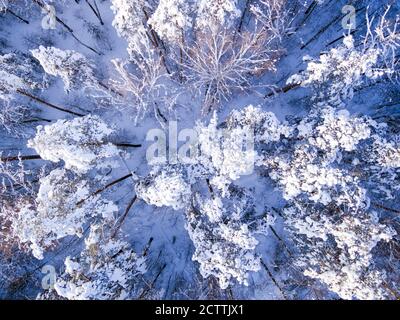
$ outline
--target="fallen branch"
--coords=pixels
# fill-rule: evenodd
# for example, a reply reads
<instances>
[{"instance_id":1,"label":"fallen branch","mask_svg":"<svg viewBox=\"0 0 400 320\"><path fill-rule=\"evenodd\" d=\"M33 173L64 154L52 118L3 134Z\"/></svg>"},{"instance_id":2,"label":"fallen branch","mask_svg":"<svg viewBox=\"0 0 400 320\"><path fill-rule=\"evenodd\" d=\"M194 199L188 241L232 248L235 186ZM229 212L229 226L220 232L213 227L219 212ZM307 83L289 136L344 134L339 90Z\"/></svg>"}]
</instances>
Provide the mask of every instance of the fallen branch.
<instances>
[{"instance_id":1,"label":"fallen branch","mask_svg":"<svg viewBox=\"0 0 400 320\"><path fill-rule=\"evenodd\" d=\"M317 1L314 0L306 10L304 14L305 14L305 16L301 22L299 24L295 30L296 33L304 24L308 19L311 15L314 10L317 6L318 5Z\"/></svg>"},{"instance_id":2,"label":"fallen branch","mask_svg":"<svg viewBox=\"0 0 400 320\"><path fill-rule=\"evenodd\" d=\"M158 279L162 272L166 267L166 266L165 262L163 265L152 282L151 283L147 288L145 288L139 296L138 299L143 299L147 293L149 291L153 288L155 283Z\"/></svg>"},{"instance_id":3,"label":"fallen branch","mask_svg":"<svg viewBox=\"0 0 400 320\"><path fill-rule=\"evenodd\" d=\"M154 239L152 238L154 237L150 237L149 241L148 242L143 251L142 255L143 257L147 256L151 245Z\"/></svg>"},{"instance_id":4,"label":"fallen branch","mask_svg":"<svg viewBox=\"0 0 400 320\"><path fill-rule=\"evenodd\" d=\"M283 297L283 298L287 300L287 298L282 289L276 280L273 276L269 269L262 259L260 259L262 265L266 271L273 282L280 292Z\"/></svg>"},{"instance_id":5,"label":"fallen branch","mask_svg":"<svg viewBox=\"0 0 400 320\"><path fill-rule=\"evenodd\" d=\"M251 0L246 0L245 6L242 13L237 30L238 33L241 33L242 29L245 16L248 10L248 7Z\"/></svg>"},{"instance_id":6,"label":"fallen branch","mask_svg":"<svg viewBox=\"0 0 400 320\"><path fill-rule=\"evenodd\" d=\"M72 37L79 43L83 46L90 50L99 55L101 55L101 53L100 53L96 50L90 46L81 41L74 33L71 33Z\"/></svg>"},{"instance_id":7,"label":"fallen branch","mask_svg":"<svg viewBox=\"0 0 400 320\"><path fill-rule=\"evenodd\" d=\"M116 235L119 230L124 222L129 212L133 205L137 200L138 199L136 195L131 199L131 200L128 205L124 213L121 218L117 224L113 233L111 237L111 238L115 238Z\"/></svg>"},{"instance_id":8,"label":"fallen branch","mask_svg":"<svg viewBox=\"0 0 400 320\"><path fill-rule=\"evenodd\" d=\"M299 83L292 83L294 84L289 84L270 93L265 95L264 97L265 99L273 96L279 93L285 93L293 89L300 87L302 85Z\"/></svg>"},{"instance_id":9,"label":"fallen branch","mask_svg":"<svg viewBox=\"0 0 400 320\"><path fill-rule=\"evenodd\" d=\"M90 0L86 0L86 2L89 6L98 19L101 25L104 25L104 23L101 16L100 12L97 5L96 0L92 1L94 2L94 6L88 1Z\"/></svg>"},{"instance_id":10,"label":"fallen branch","mask_svg":"<svg viewBox=\"0 0 400 320\"><path fill-rule=\"evenodd\" d=\"M100 81L98 81L98 85L99 85L108 91L112 93L116 94L121 97L125 96L124 95L116 90L103 83Z\"/></svg>"},{"instance_id":11,"label":"fallen branch","mask_svg":"<svg viewBox=\"0 0 400 320\"><path fill-rule=\"evenodd\" d=\"M38 160L43 159L38 155L26 155L20 156L20 155L18 156L13 156L5 157L1 157L0 160L3 162L17 161L22 160L22 161L29 160Z\"/></svg>"},{"instance_id":12,"label":"fallen branch","mask_svg":"<svg viewBox=\"0 0 400 320\"><path fill-rule=\"evenodd\" d=\"M319 36L329 29L330 27L342 18L342 16L340 15L338 16L328 24L321 29L308 41L299 48L302 50L303 50L310 44L314 41L319 38Z\"/></svg>"},{"instance_id":13,"label":"fallen branch","mask_svg":"<svg viewBox=\"0 0 400 320\"><path fill-rule=\"evenodd\" d=\"M53 121L52 120L41 118L35 118L31 119L22 121L22 123L26 123L41 122L45 122L49 123Z\"/></svg>"},{"instance_id":14,"label":"fallen branch","mask_svg":"<svg viewBox=\"0 0 400 320\"><path fill-rule=\"evenodd\" d=\"M17 89L16 92L33 100L41 104L54 109L80 117L84 116L84 114L82 114L72 111L66 109L55 105L44 100L31 94L20 89Z\"/></svg>"},{"instance_id":15,"label":"fallen branch","mask_svg":"<svg viewBox=\"0 0 400 320\"><path fill-rule=\"evenodd\" d=\"M372 202L372 205L378 208L391 212L395 213L400 214L400 210L393 209L379 204L374 202Z\"/></svg>"},{"instance_id":16,"label":"fallen branch","mask_svg":"<svg viewBox=\"0 0 400 320\"><path fill-rule=\"evenodd\" d=\"M86 198L79 201L76 205L78 206L90 198L101 193L107 189L118 183L123 181L131 177L132 177L133 174L131 173L129 174L124 176L113 181L109 183L103 187L99 189L92 194L90 195Z\"/></svg>"},{"instance_id":17,"label":"fallen branch","mask_svg":"<svg viewBox=\"0 0 400 320\"><path fill-rule=\"evenodd\" d=\"M280 237L272 226L269 226L270 229L274 235L278 240L282 244L289 255L290 256L292 257L292 254L288 247L281 237Z\"/></svg>"},{"instance_id":18,"label":"fallen branch","mask_svg":"<svg viewBox=\"0 0 400 320\"><path fill-rule=\"evenodd\" d=\"M99 55L101 55L101 53L100 53L93 48L82 42L74 33L73 29L70 27L63 21L57 16L55 16L56 21L62 25L73 37L76 40L82 45L88 49ZM39 6L44 10L49 13L48 9L45 4L40 1L42 0L31 0Z\"/></svg>"},{"instance_id":19,"label":"fallen branch","mask_svg":"<svg viewBox=\"0 0 400 320\"><path fill-rule=\"evenodd\" d=\"M9 13L21 21L27 24L29 24L29 21L28 21L17 14L8 8L7 7L6 12L8 12Z\"/></svg>"}]
</instances>

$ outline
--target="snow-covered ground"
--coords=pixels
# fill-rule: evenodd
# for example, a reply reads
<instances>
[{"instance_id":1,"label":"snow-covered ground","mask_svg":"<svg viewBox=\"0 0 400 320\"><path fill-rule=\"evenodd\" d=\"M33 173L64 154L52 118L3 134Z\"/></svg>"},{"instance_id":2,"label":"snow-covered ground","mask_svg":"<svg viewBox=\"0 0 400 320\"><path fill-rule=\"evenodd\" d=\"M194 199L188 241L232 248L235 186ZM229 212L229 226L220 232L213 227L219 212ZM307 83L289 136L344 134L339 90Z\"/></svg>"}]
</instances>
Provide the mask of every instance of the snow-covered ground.
<instances>
[{"instance_id":1,"label":"snow-covered ground","mask_svg":"<svg viewBox=\"0 0 400 320\"><path fill-rule=\"evenodd\" d=\"M399 299L399 283L400 97L399 90L400 2L388 0L218 0L79 0L0 0L0 177L3 183L0 189L0 297L16 299L362 299ZM174 143L179 133L178 149L195 135L199 154L192 162L174 161ZM165 142L166 161L154 165L148 155L155 144ZM243 149L243 138L250 132L250 145Z\"/></svg>"}]
</instances>

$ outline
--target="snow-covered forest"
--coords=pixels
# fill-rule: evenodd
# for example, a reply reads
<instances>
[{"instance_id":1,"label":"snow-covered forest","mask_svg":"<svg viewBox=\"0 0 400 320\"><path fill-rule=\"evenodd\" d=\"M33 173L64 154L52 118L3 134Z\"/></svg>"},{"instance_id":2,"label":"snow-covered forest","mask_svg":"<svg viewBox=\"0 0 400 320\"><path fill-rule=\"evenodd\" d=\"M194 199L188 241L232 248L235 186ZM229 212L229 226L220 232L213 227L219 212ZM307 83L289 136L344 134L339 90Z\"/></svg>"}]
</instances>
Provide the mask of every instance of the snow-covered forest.
<instances>
[{"instance_id":1,"label":"snow-covered forest","mask_svg":"<svg viewBox=\"0 0 400 320\"><path fill-rule=\"evenodd\" d=\"M400 299L400 1L391 0L0 0L0 299L289 299L321 300L330 299Z\"/></svg>"}]
</instances>

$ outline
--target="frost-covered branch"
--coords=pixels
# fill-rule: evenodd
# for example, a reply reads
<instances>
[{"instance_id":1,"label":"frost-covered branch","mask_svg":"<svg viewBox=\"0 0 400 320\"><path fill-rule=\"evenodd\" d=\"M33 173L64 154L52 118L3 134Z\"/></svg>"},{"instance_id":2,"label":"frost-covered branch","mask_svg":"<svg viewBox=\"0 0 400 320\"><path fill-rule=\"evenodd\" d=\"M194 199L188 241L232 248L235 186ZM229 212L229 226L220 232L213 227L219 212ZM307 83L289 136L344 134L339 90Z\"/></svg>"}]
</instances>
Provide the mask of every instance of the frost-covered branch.
<instances>
[{"instance_id":1,"label":"frost-covered branch","mask_svg":"<svg viewBox=\"0 0 400 320\"><path fill-rule=\"evenodd\" d=\"M238 91L240 92L253 87L252 78L267 71L274 71L277 60L280 54L279 49L273 45L275 39L269 33L262 30L251 32L243 32L237 37L229 31L221 29L216 32L209 31L199 34L193 46L189 47L181 47L184 54L184 61L183 65L185 77L194 88L200 93L204 95L204 102L203 111L206 113L213 109L216 109L221 102L229 99L233 92Z\"/></svg>"}]
</instances>

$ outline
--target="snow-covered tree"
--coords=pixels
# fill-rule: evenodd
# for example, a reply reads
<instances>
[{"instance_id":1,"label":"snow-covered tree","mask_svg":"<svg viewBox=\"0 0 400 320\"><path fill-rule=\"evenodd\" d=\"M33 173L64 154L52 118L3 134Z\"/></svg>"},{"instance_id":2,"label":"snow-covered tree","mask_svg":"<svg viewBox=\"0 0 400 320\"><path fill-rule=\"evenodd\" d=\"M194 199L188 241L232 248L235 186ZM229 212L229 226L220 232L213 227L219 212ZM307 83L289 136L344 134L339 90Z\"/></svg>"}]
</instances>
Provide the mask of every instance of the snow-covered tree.
<instances>
[{"instance_id":1,"label":"snow-covered tree","mask_svg":"<svg viewBox=\"0 0 400 320\"><path fill-rule=\"evenodd\" d=\"M394 136L385 128L378 131L380 132L373 131L371 138L358 149L353 160L349 156L345 161L351 162L353 171L359 175L362 181L364 188L370 190L370 196L376 200L391 200L396 198L400 189L399 183L400 181L400 147L398 137Z\"/></svg>"},{"instance_id":2,"label":"snow-covered tree","mask_svg":"<svg viewBox=\"0 0 400 320\"><path fill-rule=\"evenodd\" d=\"M71 120L59 120L53 124L45 126L38 126L36 136L28 141L29 148L34 148L43 159L54 162L65 161L65 167L80 173L84 173L93 168L104 168L112 166L120 152L116 146L108 141L114 130L109 127L104 121L97 116L93 115L89 115L84 117L75 118Z\"/></svg>"},{"instance_id":3,"label":"snow-covered tree","mask_svg":"<svg viewBox=\"0 0 400 320\"><path fill-rule=\"evenodd\" d=\"M79 90L98 85L98 81L95 76L94 71L95 68L92 62L78 52L71 50L63 50L53 47L47 47L41 46L37 49L31 50L32 55L39 61L46 73L59 77L63 80L65 89L68 93L71 90Z\"/></svg>"},{"instance_id":4,"label":"snow-covered tree","mask_svg":"<svg viewBox=\"0 0 400 320\"><path fill-rule=\"evenodd\" d=\"M348 111L327 107L312 111L309 115L293 125L292 134L276 149L263 153L264 160L260 162L267 166L270 177L278 183L288 204L284 212L284 221L299 252L296 262L306 276L318 279L344 299L382 299L392 295L385 287L385 274L376 268L372 254L372 250L380 240L389 241L396 235L394 229L380 223L376 212L370 209L371 196L383 187L384 194L389 195L398 191L395 181L399 180L399 173L396 166L396 142L387 142L386 125L377 123L369 118L351 116ZM387 147L387 153L382 151Z\"/></svg>"},{"instance_id":5,"label":"snow-covered tree","mask_svg":"<svg viewBox=\"0 0 400 320\"><path fill-rule=\"evenodd\" d=\"M32 175L30 171L26 169L22 160L16 161L4 161L0 160L0 231L0 244L3 253L10 252L16 249L27 249L12 232L12 226L13 218L20 202L23 201L27 202L32 201L33 188L32 183ZM0 156L4 156L1 153Z\"/></svg>"},{"instance_id":6,"label":"snow-covered tree","mask_svg":"<svg viewBox=\"0 0 400 320\"><path fill-rule=\"evenodd\" d=\"M95 224L91 226L90 233L87 239L85 239L85 248L78 257L72 258L68 256L65 261L65 271L61 276L57 278L54 288L57 294L62 297L71 300L119 300L131 298L135 298L135 293L141 276L146 270L146 265L144 257L138 257L136 253L132 250L127 242L118 239L110 238L105 226Z\"/></svg>"},{"instance_id":7,"label":"snow-covered tree","mask_svg":"<svg viewBox=\"0 0 400 320\"><path fill-rule=\"evenodd\" d=\"M125 61L118 59L112 60L116 72L117 78L110 80L110 85L117 94L111 94L111 103L124 112L128 111L133 111L133 117L136 122L149 113L154 112L157 108L156 103L161 101L166 95L168 89L166 84L168 80L166 63L157 35L148 25L149 12L153 11L153 4L148 1L138 0L122 1L114 0L112 8L115 14L113 25L116 29L119 36L127 40L128 44L127 48L129 56L129 60Z\"/></svg>"},{"instance_id":8,"label":"snow-covered tree","mask_svg":"<svg viewBox=\"0 0 400 320\"><path fill-rule=\"evenodd\" d=\"M215 112L208 125L198 123L195 128L198 138L199 152L196 161L209 172L210 183L224 193L232 182L253 173L254 169L260 158L258 145L262 144L267 145L267 144L279 141L284 137L290 137L292 129L287 123L279 121L273 113L264 111L259 107L255 107L250 105L239 111L233 110L224 122L218 124L218 119Z\"/></svg>"},{"instance_id":9,"label":"snow-covered tree","mask_svg":"<svg viewBox=\"0 0 400 320\"><path fill-rule=\"evenodd\" d=\"M301 195L312 201L326 205L333 202L350 206L361 207L365 206L368 201L365 195L365 191L358 176L354 174L349 174L349 169L338 167L346 153L355 152L361 142L368 139L371 134L371 130L379 125L370 119L353 117L345 110L337 111L333 108L327 107L312 113L296 125L296 135L292 136L286 150L290 153L283 152L279 155L267 155L264 164L270 168L270 177L278 182L282 187L284 196L288 201Z\"/></svg>"},{"instance_id":10,"label":"snow-covered tree","mask_svg":"<svg viewBox=\"0 0 400 320\"><path fill-rule=\"evenodd\" d=\"M113 214L119 210L111 201L102 199L99 195L91 195L93 188L93 183L87 180L82 179L64 169L55 169L48 175L40 179L40 186L35 202L29 202L24 201L18 204L15 209L17 214L12 217L12 234L17 237L21 243L28 243L34 256L39 259L43 259L43 255L45 250L55 245L58 239L73 235L81 237L84 231L84 226L91 217L102 217L103 219L112 220Z\"/></svg>"},{"instance_id":11,"label":"snow-covered tree","mask_svg":"<svg viewBox=\"0 0 400 320\"><path fill-rule=\"evenodd\" d=\"M364 81L365 77L374 80L384 75L385 71L376 68L380 51L374 48L364 51L355 50L353 37L351 35L344 38L342 46L332 49L327 53L320 56L319 60L312 60L308 63L306 71L301 75L296 75L290 78L288 83L299 83L305 87L311 86L316 93L315 99L326 101L336 106L343 106L344 101L352 98L356 87L361 85ZM306 61L311 58L306 57Z\"/></svg>"},{"instance_id":12,"label":"snow-covered tree","mask_svg":"<svg viewBox=\"0 0 400 320\"><path fill-rule=\"evenodd\" d=\"M274 221L271 217L267 217L257 220L250 219L254 209L254 203L248 201L245 194L231 190L230 194L236 194L229 199L220 198L216 196L210 199L203 199L197 194L195 204L187 211L187 221L186 228L195 248L195 251L192 259L200 264L200 272L205 279L213 275L218 281L221 288L226 289L229 285L233 284L235 280L241 284L248 285L248 278L251 272L257 272L261 269L260 258L254 251L259 243L255 236L259 233L266 235L267 229Z\"/></svg>"},{"instance_id":13,"label":"snow-covered tree","mask_svg":"<svg viewBox=\"0 0 400 320\"><path fill-rule=\"evenodd\" d=\"M399 72L396 57L399 53L400 47L400 36L397 31L399 24L399 17L393 22L387 21L386 16L390 7L389 7L379 21L379 23L374 28L367 14L367 22L368 30L363 42L362 46L356 46L355 41L352 35L348 35L344 37L343 44L324 53L317 60L307 56L303 59L308 62L307 68L302 74L289 77L288 84L296 83L306 87L311 87L315 94L314 99L327 102L335 106L343 107L346 101L353 98L354 90L362 85L366 80L375 81L380 78L385 77L392 79L397 79Z\"/></svg>"},{"instance_id":14,"label":"snow-covered tree","mask_svg":"<svg viewBox=\"0 0 400 320\"><path fill-rule=\"evenodd\" d=\"M238 0L217 0L213 1L201 0L196 0L196 27L202 30L212 28L210 29L230 28L235 20L242 14L238 8Z\"/></svg>"},{"instance_id":15,"label":"snow-covered tree","mask_svg":"<svg viewBox=\"0 0 400 320\"><path fill-rule=\"evenodd\" d=\"M351 175L358 181L357 184L370 192L385 194L389 197L393 197L392 193L398 190L396 182L400 178L399 173L398 159L399 147L395 136L392 135L388 127L385 123L378 123L368 117L353 117L345 110L336 111L332 108L324 108L319 113L321 118L311 126L310 119L316 120L315 114L309 115L308 120L304 119L297 127L302 138L307 138L310 145L317 147L320 157L323 158L326 164L331 164L338 163L337 167L341 166L344 174L348 180ZM352 174L345 174L349 172Z\"/></svg>"},{"instance_id":16,"label":"snow-covered tree","mask_svg":"<svg viewBox=\"0 0 400 320\"><path fill-rule=\"evenodd\" d=\"M169 168L167 167L153 173L144 179L140 180L135 186L135 190L138 196L149 204L154 205L158 207L165 206L171 207L176 210L187 207L191 199L191 187L187 179L181 171L173 167Z\"/></svg>"},{"instance_id":17,"label":"snow-covered tree","mask_svg":"<svg viewBox=\"0 0 400 320\"><path fill-rule=\"evenodd\" d=\"M151 39L151 33L146 22L149 14L148 11L152 11L152 6L148 0L131 0L127 1L121 0L113 0L111 8L115 15L112 24L119 36L125 39L128 43L128 52L131 57L136 54L134 53L143 52L143 46L148 47L149 45L155 46L157 39ZM148 48L146 52L150 52ZM152 40L154 43L150 44Z\"/></svg>"},{"instance_id":18,"label":"snow-covered tree","mask_svg":"<svg viewBox=\"0 0 400 320\"><path fill-rule=\"evenodd\" d=\"M285 199L290 200L299 196L303 196L312 201L327 205L332 202L338 202L341 204L351 205L357 207L365 205L365 190L359 186L359 180L355 177L347 175L347 171L345 171L328 166L322 166L311 162L317 156L316 152L305 147L297 150L293 155L291 161L287 161L279 159L275 159L271 165L273 168L270 174L272 178L278 180L283 189L283 195Z\"/></svg>"},{"instance_id":19,"label":"snow-covered tree","mask_svg":"<svg viewBox=\"0 0 400 320\"><path fill-rule=\"evenodd\" d=\"M373 261L372 250L380 241L388 242L395 234L394 230L379 223L375 212L368 213L361 211L356 214L342 211L337 207L323 209L311 206L295 204L285 210L285 221L288 228L292 230L294 240L300 252L295 264L302 269L305 275L319 280L328 286L330 290L336 293L343 299L358 299L365 300L386 299L392 295L385 286L385 272L378 269Z\"/></svg>"},{"instance_id":20,"label":"snow-covered tree","mask_svg":"<svg viewBox=\"0 0 400 320\"><path fill-rule=\"evenodd\" d=\"M35 70L34 65L31 60L23 55L12 53L8 53L0 56L0 63L1 67L0 72L0 98L5 100L9 100L12 94L19 90L26 90L37 89L41 87L41 82L33 71Z\"/></svg>"},{"instance_id":21,"label":"snow-covered tree","mask_svg":"<svg viewBox=\"0 0 400 320\"><path fill-rule=\"evenodd\" d=\"M191 8L187 1L183 0L160 0L160 1L155 11L148 21L148 22L157 33L161 39L164 39L173 44L183 42L185 32L192 27L192 20L190 13Z\"/></svg>"},{"instance_id":22,"label":"snow-covered tree","mask_svg":"<svg viewBox=\"0 0 400 320\"><path fill-rule=\"evenodd\" d=\"M351 117L349 112L346 110L335 111L332 107L327 107L322 110L320 114L321 119L321 123L318 123L310 137L306 132L302 132L302 137L308 138L308 142L322 150L333 158L338 157L337 153L341 149L348 152L355 150L358 143L363 140L368 139L371 133L370 127L377 124L370 119L360 117Z\"/></svg>"},{"instance_id":23,"label":"snow-covered tree","mask_svg":"<svg viewBox=\"0 0 400 320\"><path fill-rule=\"evenodd\" d=\"M187 229L195 247L195 252L192 259L200 263L200 271L203 277L206 278L212 275L218 279L221 288L225 289L230 285L232 280L236 280L241 284L248 285L248 277L250 272L256 272L260 270L260 262L258 257L254 255L253 251L258 242L249 234L245 225L241 226L236 226L236 230L234 226L227 226L223 229L214 230L216 226L204 224L199 221L199 218L193 215L189 215ZM229 239L225 239L223 235L230 235ZM219 231L221 235L214 235Z\"/></svg>"},{"instance_id":24,"label":"snow-covered tree","mask_svg":"<svg viewBox=\"0 0 400 320\"><path fill-rule=\"evenodd\" d=\"M248 105L241 110L232 110L226 121L226 128L229 129L238 127L245 128L251 128L254 133L254 142L258 144L262 144L266 145L270 143L277 142L284 138L288 138L292 136L293 128L285 121L280 121L274 113L272 112L265 111L259 106Z\"/></svg>"},{"instance_id":25,"label":"snow-covered tree","mask_svg":"<svg viewBox=\"0 0 400 320\"><path fill-rule=\"evenodd\" d=\"M114 14L114 19L112 23L113 27L116 29L119 36L128 39L134 36L136 31L143 26L143 9L145 9L147 5L147 0L131 0L127 1L119 0L112 0L112 4L111 8Z\"/></svg>"},{"instance_id":26,"label":"snow-covered tree","mask_svg":"<svg viewBox=\"0 0 400 320\"><path fill-rule=\"evenodd\" d=\"M232 126L228 128L218 128L218 119L215 111L214 115L208 125L198 123L195 129L198 135L199 155L196 160L207 169L210 175L210 183L219 189L225 192L232 181L239 179L241 176L251 174L255 164L257 154L254 148L254 129L250 125L236 126Z\"/></svg>"},{"instance_id":27,"label":"snow-covered tree","mask_svg":"<svg viewBox=\"0 0 400 320\"><path fill-rule=\"evenodd\" d=\"M393 139L392 141L388 141L385 137L375 136L374 143L370 151L369 157L369 161L377 163L382 167L395 169L400 167L400 140L398 136Z\"/></svg>"},{"instance_id":28,"label":"snow-covered tree","mask_svg":"<svg viewBox=\"0 0 400 320\"><path fill-rule=\"evenodd\" d=\"M378 68L381 68L385 75L394 81L399 81L400 73L398 58L400 50L400 35L398 31L400 24L400 18L398 14L391 20L387 17L392 8L389 4L382 16L378 20L373 17L370 19L367 12L366 18L367 24L367 33L364 39L364 48L368 48L370 49L375 48L380 52ZM374 24L374 20L378 21Z\"/></svg>"},{"instance_id":29,"label":"snow-covered tree","mask_svg":"<svg viewBox=\"0 0 400 320\"><path fill-rule=\"evenodd\" d=\"M261 24L263 29L267 30L271 38L275 38L280 41L284 38L283 37L289 28L289 12L287 9L288 4L286 0L261 0L250 6L250 10L255 16L257 22Z\"/></svg>"}]
</instances>

